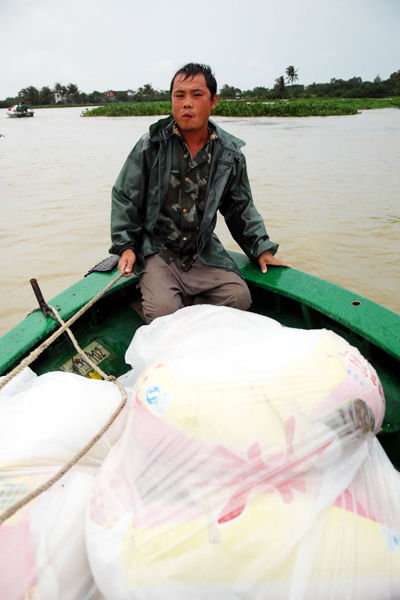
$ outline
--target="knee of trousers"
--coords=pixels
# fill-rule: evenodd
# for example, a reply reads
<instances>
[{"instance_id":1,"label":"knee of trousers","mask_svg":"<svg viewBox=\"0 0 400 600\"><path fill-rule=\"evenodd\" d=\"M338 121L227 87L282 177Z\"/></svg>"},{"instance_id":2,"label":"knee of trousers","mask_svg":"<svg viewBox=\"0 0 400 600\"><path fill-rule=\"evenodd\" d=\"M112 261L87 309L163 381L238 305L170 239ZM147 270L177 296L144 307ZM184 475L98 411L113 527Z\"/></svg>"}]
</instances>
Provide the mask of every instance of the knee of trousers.
<instances>
[{"instance_id":1,"label":"knee of trousers","mask_svg":"<svg viewBox=\"0 0 400 600\"><path fill-rule=\"evenodd\" d=\"M248 310L252 304L252 300L249 289L245 283L241 286L237 286L232 296L234 302L230 305L236 308L242 310Z\"/></svg>"},{"instance_id":2,"label":"knee of trousers","mask_svg":"<svg viewBox=\"0 0 400 600\"><path fill-rule=\"evenodd\" d=\"M159 317L164 316L171 314L175 312L179 309L183 307L183 303L172 299L159 297L155 297L149 302L143 301L142 304L143 315L146 323L149 323L155 319Z\"/></svg>"},{"instance_id":3,"label":"knee of trousers","mask_svg":"<svg viewBox=\"0 0 400 600\"><path fill-rule=\"evenodd\" d=\"M248 310L252 303L251 295L248 287L246 283L240 280L241 281L229 283L219 290L218 298L211 299L211 303L213 303L242 310Z\"/></svg>"}]
</instances>

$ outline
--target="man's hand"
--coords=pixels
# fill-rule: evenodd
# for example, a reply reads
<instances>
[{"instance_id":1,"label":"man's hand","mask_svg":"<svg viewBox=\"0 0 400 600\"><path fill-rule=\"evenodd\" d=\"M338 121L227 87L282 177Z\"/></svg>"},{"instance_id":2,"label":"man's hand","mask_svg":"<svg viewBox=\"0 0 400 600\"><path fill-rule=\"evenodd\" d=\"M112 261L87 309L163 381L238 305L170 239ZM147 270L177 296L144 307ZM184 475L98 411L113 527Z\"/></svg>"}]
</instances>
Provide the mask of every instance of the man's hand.
<instances>
[{"instance_id":1,"label":"man's hand","mask_svg":"<svg viewBox=\"0 0 400 600\"><path fill-rule=\"evenodd\" d=\"M132 249L127 249L122 253L118 264L118 268L121 274L124 273L125 277L131 276L132 272L133 266L136 260L136 256Z\"/></svg>"},{"instance_id":2,"label":"man's hand","mask_svg":"<svg viewBox=\"0 0 400 600\"><path fill-rule=\"evenodd\" d=\"M276 257L269 251L265 251L259 256L258 260L262 273L266 273L267 271L267 265L278 266L291 267L292 265L274 258Z\"/></svg>"}]
</instances>

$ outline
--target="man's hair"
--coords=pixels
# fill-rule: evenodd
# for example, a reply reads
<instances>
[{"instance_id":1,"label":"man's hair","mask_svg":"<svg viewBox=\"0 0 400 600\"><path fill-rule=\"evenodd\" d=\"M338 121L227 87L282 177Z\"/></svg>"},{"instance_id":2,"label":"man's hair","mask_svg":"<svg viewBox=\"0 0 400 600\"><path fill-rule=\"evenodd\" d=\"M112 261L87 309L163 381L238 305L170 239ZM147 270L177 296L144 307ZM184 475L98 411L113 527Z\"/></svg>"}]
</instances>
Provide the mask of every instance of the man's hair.
<instances>
[{"instance_id":1,"label":"man's hair","mask_svg":"<svg viewBox=\"0 0 400 600\"><path fill-rule=\"evenodd\" d=\"M211 95L211 100L217 92L217 83L215 78L212 72L210 67L207 65L195 63L188 63L178 70L173 77L171 82L170 89L170 94L172 95L173 84L176 77L181 74L184 75L184 81L190 77L192 78L200 73L204 76L206 83Z\"/></svg>"}]
</instances>

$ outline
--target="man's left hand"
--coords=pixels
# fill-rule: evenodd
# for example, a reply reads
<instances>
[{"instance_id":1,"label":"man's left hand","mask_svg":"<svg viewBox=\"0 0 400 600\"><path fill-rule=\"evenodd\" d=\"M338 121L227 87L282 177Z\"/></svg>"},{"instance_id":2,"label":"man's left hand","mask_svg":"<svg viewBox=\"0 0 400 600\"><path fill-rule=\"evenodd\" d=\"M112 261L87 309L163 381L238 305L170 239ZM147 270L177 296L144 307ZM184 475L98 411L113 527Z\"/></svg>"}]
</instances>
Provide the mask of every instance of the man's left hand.
<instances>
[{"instance_id":1,"label":"man's left hand","mask_svg":"<svg viewBox=\"0 0 400 600\"><path fill-rule=\"evenodd\" d=\"M278 259L276 259L274 255L269 251L265 251L259 256L258 260L262 273L267 273L267 265L278 266L288 267L292 267L292 265Z\"/></svg>"}]
</instances>

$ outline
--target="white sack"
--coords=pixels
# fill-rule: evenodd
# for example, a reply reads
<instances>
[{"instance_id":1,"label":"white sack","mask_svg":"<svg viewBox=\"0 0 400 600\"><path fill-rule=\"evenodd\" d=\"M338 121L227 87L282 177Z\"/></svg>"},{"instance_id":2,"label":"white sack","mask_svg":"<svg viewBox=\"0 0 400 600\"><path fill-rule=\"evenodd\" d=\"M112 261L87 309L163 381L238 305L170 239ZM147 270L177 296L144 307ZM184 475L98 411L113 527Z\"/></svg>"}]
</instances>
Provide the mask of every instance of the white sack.
<instances>
[{"instance_id":1,"label":"white sack","mask_svg":"<svg viewBox=\"0 0 400 600\"><path fill-rule=\"evenodd\" d=\"M0 514L53 476L82 449L105 424L121 402L121 394L115 385L109 382L86 379L74 374L57 372L36 376L30 369L26 369L0 391ZM0 526L0 599L17 600L28 598L39 600L96 600L101 597L93 581L87 558L84 536L84 523L87 504L97 470L124 428L126 413L125 409L106 433L77 465L48 490L29 503Z\"/></svg>"},{"instance_id":2,"label":"white sack","mask_svg":"<svg viewBox=\"0 0 400 600\"><path fill-rule=\"evenodd\" d=\"M125 358L140 372L125 431L104 462L98 474L87 517L86 536L89 559L97 585L106 599L167 600L228 599L315 600L344 597L376 600L400 597L400 486L398 476L374 437L383 420L384 400L381 384L372 366L342 338L326 330L308 331L286 328L265 317L221 307L199 306L185 308L138 330Z\"/></svg>"},{"instance_id":3,"label":"white sack","mask_svg":"<svg viewBox=\"0 0 400 600\"><path fill-rule=\"evenodd\" d=\"M111 382L85 378L72 373L52 372L37 376L29 369L25 369L17 378L6 385L0 392L0 467L29 466L63 464L69 461L75 453L88 443L107 421L121 401L121 395L117 387ZM82 464L99 465L122 432L124 421L124 414L116 422L82 460Z\"/></svg>"}]
</instances>

